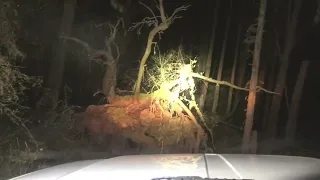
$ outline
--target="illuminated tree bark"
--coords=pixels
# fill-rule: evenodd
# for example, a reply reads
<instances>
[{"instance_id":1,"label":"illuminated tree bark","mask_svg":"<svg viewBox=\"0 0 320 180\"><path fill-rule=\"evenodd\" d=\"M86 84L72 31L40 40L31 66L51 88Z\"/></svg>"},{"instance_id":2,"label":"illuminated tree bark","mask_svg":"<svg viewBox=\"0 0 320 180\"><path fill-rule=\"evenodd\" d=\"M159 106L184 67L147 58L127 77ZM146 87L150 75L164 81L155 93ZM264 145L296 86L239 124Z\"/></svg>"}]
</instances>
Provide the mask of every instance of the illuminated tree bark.
<instances>
[{"instance_id":1,"label":"illuminated tree bark","mask_svg":"<svg viewBox=\"0 0 320 180\"><path fill-rule=\"evenodd\" d=\"M144 54L141 60L139 70L138 75L135 86L135 96L138 97L138 94L139 96L142 81L143 73L144 75L145 65L147 60L150 54L153 42L155 35L161 31L165 31L169 26L169 22L167 22L167 19L164 10L163 4L163 0L159 0L160 13L161 19L162 21L160 25L156 25L150 32L148 37L147 46Z\"/></svg>"},{"instance_id":2,"label":"illuminated tree bark","mask_svg":"<svg viewBox=\"0 0 320 180\"><path fill-rule=\"evenodd\" d=\"M257 32L255 40L255 44L253 56L252 70L251 75L250 86L250 90L248 98L247 109L246 114L246 118L242 143L242 153L248 153L250 150L250 144L252 144L251 140L252 132L253 120L255 108L256 94L256 90L257 88L259 71L260 57L262 42L263 36L263 32L265 21L265 17L267 4L267 0L261 0L260 2L260 6L258 23Z\"/></svg>"}]
</instances>

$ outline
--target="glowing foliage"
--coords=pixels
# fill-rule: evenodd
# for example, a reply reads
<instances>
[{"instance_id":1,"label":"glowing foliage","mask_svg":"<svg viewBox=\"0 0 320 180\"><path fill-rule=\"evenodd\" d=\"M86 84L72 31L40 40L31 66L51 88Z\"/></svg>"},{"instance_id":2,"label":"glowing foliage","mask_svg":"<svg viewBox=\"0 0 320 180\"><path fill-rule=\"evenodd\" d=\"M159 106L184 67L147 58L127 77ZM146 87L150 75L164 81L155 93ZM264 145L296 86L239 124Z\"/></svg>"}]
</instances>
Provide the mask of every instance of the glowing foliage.
<instances>
[{"instance_id":1,"label":"glowing foliage","mask_svg":"<svg viewBox=\"0 0 320 180\"><path fill-rule=\"evenodd\" d=\"M153 61L150 69L147 69L146 84L150 92L154 94L155 99L162 99L162 106L167 109L171 112L179 115L179 109L177 103L178 98L179 100L189 103L189 109L196 105L194 93L196 89L194 80L192 76L194 66L195 68L196 60L190 59L192 58L187 55L183 53L183 49L181 47L177 50L172 50L164 54L165 55L158 54L152 57Z\"/></svg>"}]
</instances>

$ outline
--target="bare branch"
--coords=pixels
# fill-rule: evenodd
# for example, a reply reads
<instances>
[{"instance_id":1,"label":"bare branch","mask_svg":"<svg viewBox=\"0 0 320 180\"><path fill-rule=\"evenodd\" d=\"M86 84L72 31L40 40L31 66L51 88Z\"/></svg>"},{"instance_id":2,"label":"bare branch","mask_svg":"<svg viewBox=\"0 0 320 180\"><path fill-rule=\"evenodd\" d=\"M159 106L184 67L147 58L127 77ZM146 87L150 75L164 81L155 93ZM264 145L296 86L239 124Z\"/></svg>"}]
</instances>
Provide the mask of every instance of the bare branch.
<instances>
[{"instance_id":1,"label":"bare branch","mask_svg":"<svg viewBox=\"0 0 320 180\"><path fill-rule=\"evenodd\" d=\"M157 24L158 22L157 18L161 17L159 16L156 17L146 17L143 19L142 20L142 21L135 23L133 23L133 26L129 27L128 31L133 31L131 30L137 29L137 33L140 34L141 34L141 30L145 24L146 25L149 27L153 26L155 27L159 25Z\"/></svg>"},{"instance_id":2,"label":"bare branch","mask_svg":"<svg viewBox=\"0 0 320 180\"><path fill-rule=\"evenodd\" d=\"M161 20L162 20L161 24L158 25L158 21L156 17L155 16L151 18L145 18L139 23L134 24L133 26L128 29L132 30L138 27L139 27L138 32L139 34L143 25L147 23L150 27L150 25L154 25L154 27L150 32L148 37L147 46L144 54L141 60L137 79L135 89L135 93L136 97L139 95L142 81L144 73L145 64L150 54L152 48L153 40L156 34L157 34L167 29L174 20L174 19L178 18L180 18L176 16L177 12L181 11L186 10L188 6L183 6L176 9L172 15L168 19L166 18L163 6L163 0L159 0L160 14Z\"/></svg>"},{"instance_id":3,"label":"bare branch","mask_svg":"<svg viewBox=\"0 0 320 180\"><path fill-rule=\"evenodd\" d=\"M118 45L115 42L116 34L118 30L118 26L121 24L124 25L123 20L124 19L119 19L116 24L117 25L113 25L109 23L108 24L110 29L110 33L109 38L106 38L106 43L105 41L106 49L107 47L109 53L111 57L108 58L110 58L113 60L118 61L119 57L120 57L120 53ZM112 53L112 45L116 48L116 53L118 53L114 56Z\"/></svg>"},{"instance_id":4,"label":"bare branch","mask_svg":"<svg viewBox=\"0 0 320 180\"><path fill-rule=\"evenodd\" d=\"M190 5L186 6L184 5L176 9L175 10L172 15L168 18L169 23L172 24L176 18L177 19L179 19L183 17L181 16L177 16L177 13L182 11L186 11L188 7L189 9Z\"/></svg>"},{"instance_id":5,"label":"bare branch","mask_svg":"<svg viewBox=\"0 0 320 180\"><path fill-rule=\"evenodd\" d=\"M105 46L106 50L98 50L91 48L89 44L86 42L80 39L73 37L61 36L60 38L73 41L80 44L81 45L85 48L88 53L88 55L91 59L100 64L107 64L113 63L119 59L120 55L120 53L119 48L115 42L116 34L118 30L118 26L122 23L123 25L123 19L119 19L115 25L113 25L110 23L104 23L96 26L96 27L101 26L106 24L109 26L110 32L109 36L105 38ZM112 47L115 47L117 55L116 53L115 57L112 53ZM101 57L106 57L107 63L106 61L105 63L105 59L101 59ZM113 62L107 62L111 60Z\"/></svg>"},{"instance_id":6,"label":"bare branch","mask_svg":"<svg viewBox=\"0 0 320 180\"><path fill-rule=\"evenodd\" d=\"M157 6L160 12L160 16L156 16L155 14L150 7L145 4L141 2L138 3L142 4L145 7L151 12L152 16L153 17L146 17L142 19L142 21L135 23L133 23L133 26L129 27L129 31L131 31L135 29L137 29L137 33L140 34L141 34L141 30L144 25L146 25L149 27L153 26L154 27L160 26L158 18L160 18L162 22L161 21L162 25L164 23L169 25L173 23L175 19L179 19L183 17L181 16L177 16L177 13L183 11L188 10L186 9L190 6L186 6L184 5L176 9L175 10L172 15L168 18L166 17L163 6L163 1L161 0L159 0L159 5Z\"/></svg>"},{"instance_id":7,"label":"bare branch","mask_svg":"<svg viewBox=\"0 0 320 180\"><path fill-rule=\"evenodd\" d=\"M73 41L80 44L81 45L86 49L89 55L90 56L91 56L93 51L94 51L89 45L88 43L84 41L74 37L62 36L60 36L60 38Z\"/></svg>"},{"instance_id":8,"label":"bare branch","mask_svg":"<svg viewBox=\"0 0 320 180\"><path fill-rule=\"evenodd\" d=\"M153 16L154 20L155 18L156 25L158 25L157 15L156 17L155 15L151 8L149 7L145 4L140 1L139 2L139 3L149 10Z\"/></svg>"},{"instance_id":9,"label":"bare branch","mask_svg":"<svg viewBox=\"0 0 320 180\"><path fill-rule=\"evenodd\" d=\"M235 89L246 91L250 91L250 89L237 86L226 81L220 81L213 79L200 75L196 73L192 73L191 76L194 77L202 79L211 83L214 83L220 85L225 85L231 87ZM273 94L280 95L279 93L273 92L265 89L259 86L257 86L257 91L260 91L261 90L267 93Z\"/></svg>"}]
</instances>

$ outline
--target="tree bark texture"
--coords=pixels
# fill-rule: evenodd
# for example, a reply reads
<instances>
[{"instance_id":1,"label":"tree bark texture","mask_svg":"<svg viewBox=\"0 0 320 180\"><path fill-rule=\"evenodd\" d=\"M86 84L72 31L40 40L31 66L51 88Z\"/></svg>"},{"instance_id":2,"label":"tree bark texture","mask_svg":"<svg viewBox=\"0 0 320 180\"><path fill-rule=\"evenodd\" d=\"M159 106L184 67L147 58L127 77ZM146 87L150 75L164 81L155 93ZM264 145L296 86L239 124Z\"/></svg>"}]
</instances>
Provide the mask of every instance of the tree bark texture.
<instances>
[{"instance_id":1,"label":"tree bark texture","mask_svg":"<svg viewBox=\"0 0 320 180\"><path fill-rule=\"evenodd\" d=\"M242 142L242 153L246 153L250 152L250 145L252 134L252 130L254 114L256 97L256 87L257 89L259 71L260 57L262 43L264 26L265 22L265 17L267 4L267 0L261 0L260 3L260 7L259 14L257 31L253 56L252 70L251 75L250 86L250 90L249 94L248 99L245 124L243 137Z\"/></svg>"},{"instance_id":2,"label":"tree bark texture","mask_svg":"<svg viewBox=\"0 0 320 180\"><path fill-rule=\"evenodd\" d=\"M156 34L162 31L165 31L169 26L169 24L165 15L163 4L163 0L159 0L159 7L162 23L159 25L154 27L150 32L148 38L146 49L144 54L140 63L138 75L137 80L135 86L135 90L134 92L136 97L138 97L140 93L141 84L142 82L142 78L144 74L145 66L147 60L150 54L153 42L153 40Z\"/></svg>"}]
</instances>

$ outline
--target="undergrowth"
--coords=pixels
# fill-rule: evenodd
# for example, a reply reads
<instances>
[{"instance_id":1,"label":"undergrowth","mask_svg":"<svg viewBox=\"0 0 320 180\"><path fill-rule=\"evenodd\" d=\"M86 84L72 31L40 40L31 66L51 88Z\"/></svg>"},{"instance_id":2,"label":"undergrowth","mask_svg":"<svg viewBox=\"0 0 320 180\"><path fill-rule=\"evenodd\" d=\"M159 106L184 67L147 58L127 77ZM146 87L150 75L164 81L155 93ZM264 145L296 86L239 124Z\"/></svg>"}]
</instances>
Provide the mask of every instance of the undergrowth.
<instances>
[{"instance_id":1,"label":"undergrowth","mask_svg":"<svg viewBox=\"0 0 320 180\"><path fill-rule=\"evenodd\" d=\"M42 155L47 151L49 146L51 146L50 148L62 150L68 147L65 145L72 141L71 135L69 133L73 125L71 117L74 112L74 106L69 106L66 99L59 102L58 106L50 112L51 117L41 125L37 127L28 127L35 141L30 141L28 134L23 128L17 127L14 129L10 129L0 134L0 165L0 177L8 178L20 175L32 171L44 168L51 165L45 161L48 160ZM55 162L55 164L59 164L61 162Z\"/></svg>"}]
</instances>

